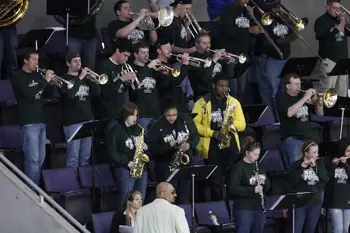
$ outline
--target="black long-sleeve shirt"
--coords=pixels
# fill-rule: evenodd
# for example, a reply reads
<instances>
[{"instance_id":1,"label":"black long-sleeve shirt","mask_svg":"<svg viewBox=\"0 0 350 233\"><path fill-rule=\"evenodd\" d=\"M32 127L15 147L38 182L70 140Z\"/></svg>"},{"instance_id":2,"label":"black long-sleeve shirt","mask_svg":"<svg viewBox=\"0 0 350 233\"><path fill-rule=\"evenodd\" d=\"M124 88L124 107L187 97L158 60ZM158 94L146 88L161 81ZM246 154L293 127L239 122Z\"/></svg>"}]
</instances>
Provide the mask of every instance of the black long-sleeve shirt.
<instances>
[{"instance_id":1,"label":"black long-sleeve shirt","mask_svg":"<svg viewBox=\"0 0 350 233\"><path fill-rule=\"evenodd\" d=\"M171 147L169 142L173 140L182 141L184 137L188 136L188 142L190 146L190 150L185 153L192 157L193 152L195 149L199 140L197 130L195 125L192 119L186 114L179 113L176 121L172 124L168 123L163 116L156 121L151 127L149 133L148 142L150 147L150 151L152 155L156 160L170 162L177 149L176 147Z\"/></svg>"},{"instance_id":2,"label":"black long-sleeve shirt","mask_svg":"<svg viewBox=\"0 0 350 233\"><path fill-rule=\"evenodd\" d=\"M12 79L10 79L14 92L18 105L19 120L21 125L37 123L44 123L44 115L43 108L44 100L42 99L42 95L44 88L49 85L46 80L37 72L28 73L21 69L16 73Z\"/></svg>"},{"instance_id":3,"label":"black long-sleeve shirt","mask_svg":"<svg viewBox=\"0 0 350 233\"><path fill-rule=\"evenodd\" d=\"M67 75L66 74L64 78L67 80L75 82L73 88L68 89L66 85L61 89L62 97L62 107L63 121L63 125L70 125L91 120L95 119L94 118L92 111L91 105L91 101L92 97L100 94L100 86L97 84L85 78L81 81L78 76Z\"/></svg>"},{"instance_id":4,"label":"black long-sleeve shirt","mask_svg":"<svg viewBox=\"0 0 350 233\"><path fill-rule=\"evenodd\" d=\"M255 164L250 164L244 161L245 160L240 160L231 168L229 172L227 185L228 193L228 197L234 200L235 204L235 208L241 209L256 210L262 210L261 198L259 193L255 193L255 186L257 186L256 168ZM263 187L263 193L266 194L270 187L270 181L268 177L264 171L259 170L259 178Z\"/></svg>"},{"instance_id":5,"label":"black long-sleeve shirt","mask_svg":"<svg viewBox=\"0 0 350 233\"><path fill-rule=\"evenodd\" d=\"M329 180L328 173L324 165L321 161L317 160L316 166L312 168L313 167L303 168L301 165L304 159L301 159L294 162L291 166L288 172L289 182L292 187L292 191L296 193L297 192L314 192L311 198L308 202L309 204L322 205L321 193L324 189L326 184Z\"/></svg>"},{"instance_id":6,"label":"black long-sleeve shirt","mask_svg":"<svg viewBox=\"0 0 350 233\"><path fill-rule=\"evenodd\" d=\"M316 19L314 26L314 29L316 34L316 38L319 42L319 55L323 58L328 58L335 62L339 61L340 59L348 57L348 53L347 36L350 35L345 28L345 32L340 32L335 26L339 23L337 18L332 16L327 13L323 14L323 15Z\"/></svg>"}]
</instances>

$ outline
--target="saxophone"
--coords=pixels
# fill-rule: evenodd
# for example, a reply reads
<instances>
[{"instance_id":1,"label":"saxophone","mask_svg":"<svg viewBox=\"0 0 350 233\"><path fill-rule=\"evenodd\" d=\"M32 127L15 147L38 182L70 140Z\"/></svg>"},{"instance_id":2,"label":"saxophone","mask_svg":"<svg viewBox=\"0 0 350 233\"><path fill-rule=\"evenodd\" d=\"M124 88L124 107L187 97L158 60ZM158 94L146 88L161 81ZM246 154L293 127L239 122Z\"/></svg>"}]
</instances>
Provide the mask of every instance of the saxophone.
<instances>
[{"instance_id":1,"label":"saxophone","mask_svg":"<svg viewBox=\"0 0 350 233\"><path fill-rule=\"evenodd\" d=\"M139 125L137 126L141 128L141 132L139 136L136 144L136 148L135 153L133 159L134 166L130 169L130 176L133 178L137 179L141 178L142 174L143 174L144 166L146 162L149 162L149 157L145 154L143 149L144 139L144 128Z\"/></svg>"},{"instance_id":2,"label":"saxophone","mask_svg":"<svg viewBox=\"0 0 350 233\"><path fill-rule=\"evenodd\" d=\"M182 140L183 141L178 143L178 148L171 161L169 167L171 173L181 165L186 165L188 164L190 160L188 155L184 153L185 152L181 149L181 145L186 142L189 138L189 131L186 124L186 121L184 121L184 125L186 130L187 136Z\"/></svg>"},{"instance_id":3,"label":"saxophone","mask_svg":"<svg viewBox=\"0 0 350 233\"><path fill-rule=\"evenodd\" d=\"M232 134L236 132L236 128L232 125L232 122L229 122L229 118L231 117L236 105L232 103L228 103L228 101L227 101L227 105L225 111L225 113L221 128L220 130L220 134L223 135L223 140L219 142L218 146L220 150L223 149L230 147L232 138ZM227 99L228 99L228 94L225 94L226 98Z\"/></svg>"}]
</instances>

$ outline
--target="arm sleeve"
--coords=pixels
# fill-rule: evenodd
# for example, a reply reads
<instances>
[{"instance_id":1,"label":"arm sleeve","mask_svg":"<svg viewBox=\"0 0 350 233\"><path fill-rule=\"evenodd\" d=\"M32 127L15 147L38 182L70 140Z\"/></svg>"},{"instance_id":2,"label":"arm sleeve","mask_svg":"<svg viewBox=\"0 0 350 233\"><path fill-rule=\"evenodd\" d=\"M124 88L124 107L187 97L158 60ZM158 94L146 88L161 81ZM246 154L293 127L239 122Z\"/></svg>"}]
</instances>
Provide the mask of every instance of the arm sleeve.
<instances>
[{"instance_id":1,"label":"arm sleeve","mask_svg":"<svg viewBox=\"0 0 350 233\"><path fill-rule=\"evenodd\" d=\"M119 148L118 143L119 145L118 134L118 130L116 126L114 129L109 132L106 138L106 146L107 154L115 163L123 165L127 165L129 161L128 160L127 156L126 156L119 152Z\"/></svg>"},{"instance_id":2,"label":"arm sleeve","mask_svg":"<svg viewBox=\"0 0 350 233\"><path fill-rule=\"evenodd\" d=\"M294 162L290 168L288 172L288 179L291 185L293 186L297 186L302 180L302 174L303 170L301 166L302 161L301 160L297 160L299 161Z\"/></svg>"},{"instance_id":3,"label":"arm sleeve","mask_svg":"<svg viewBox=\"0 0 350 233\"><path fill-rule=\"evenodd\" d=\"M72 88L70 89L68 89L67 85L63 85L63 87L61 89L61 93L67 96L68 98L73 99L79 90L80 84L81 86L82 81L78 78L79 79L74 80L74 84ZM62 78L66 78L64 79L69 80L65 77Z\"/></svg>"},{"instance_id":4,"label":"arm sleeve","mask_svg":"<svg viewBox=\"0 0 350 233\"><path fill-rule=\"evenodd\" d=\"M233 114L233 124L239 133L245 130L246 126L245 116L244 116L241 105L239 101L236 101L236 105Z\"/></svg>"},{"instance_id":5,"label":"arm sleeve","mask_svg":"<svg viewBox=\"0 0 350 233\"><path fill-rule=\"evenodd\" d=\"M176 233L190 233L190 232L187 220L186 221L185 213L183 209L179 207L179 209L177 209L176 215L174 219L175 219L175 227Z\"/></svg>"},{"instance_id":6,"label":"arm sleeve","mask_svg":"<svg viewBox=\"0 0 350 233\"><path fill-rule=\"evenodd\" d=\"M162 155L168 151L172 150L172 149L169 142L166 143L162 138L162 132L160 128L158 126L156 122L153 126L152 125L149 132L148 143L150 148L149 149L152 155L156 156L161 155Z\"/></svg>"},{"instance_id":7,"label":"arm sleeve","mask_svg":"<svg viewBox=\"0 0 350 233\"><path fill-rule=\"evenodd\" d=\"M324 39L331 40L335 40L335 35L340 32L339 31L337 28L333 27L334 28L327 27L327 25L321 20L317 19L314 26L315 35L316 33L316 38L317 40Z\"/></svg>"},{"instance_id":8,"label":"arm sleeve","mask_svg":"<svg viewBox=\"0 0 350 233\"><path fill-rule=\"evenodd\" d=\"M248 197L255 195L254 188L253 186L243 186L241 181L242 177L242 170L239 166L235 166L231 169L230 170L229 177L230 177L228 185L228 196L231 198L235 196Z\"/></svg>"},{"instance_id":9,"label":"arm sleeve","mask_svg":"<svg viewBox=\"0 0 350 233\"><path fill-rule=\"evenodd\" d=\"M317 164L318 168L318 175L320 179L319 186L320 186L319 188L323 189L325 184L329 181L329 176L327 170L324 165L323 163L319 163Z\"/></svg>"},{"instance_id":10,"label":"arm sleeve","mask_svg":"<svg viewBox=\"0 0 350 233\"><path fill-rule=\"evenodd\" d=\"M194 118L194 122L195 124L199 135L203 137L212 137L214 133L214 130L211 129L210 126L204 125L203 123L205 115L204 110L205 112L206 106L205 102L203 99L199 99L195 104L193 108L192 113L196 113L198 115Z\"/></svg>"},{"instance_id":11,"label":"arm sleeve","mask_svg":"<svg viewBox=\"0 0 350 233\"><path fill-rule=\"evenodd\" d=\"M14 89L18 90L22 94L28 98L33 99L35 99L35 96L45 88L48 84L45 80L43 83L39 82L38 81L38 85L31 87L29 87L27 82L19 77L14 76L10 81Z\"/></svg>"},{"instance_id":12,"label":"arm sleeve","mask_svg":"<svg viewBox=\"0 0 350 233\"><path fill-rule=\"evenodd\" d=\"M91 89L92 96L99 96L101 93L101 88L99 84L98 84L94 82L90 81L89 84L89 85ZM101 85L101 86L105 86L103 85Z\"/></svg>"},{"instance_id":13,"label":"arm sleeve","mask_svg":"<svg viewBox=\"0 0 350 233\"><path fill-rule=\"evenodd\" d=\"M198 134L198 132L196 126L191 118L186 114L185 118L188 129L190 134L190 138L189 142L190 146L191 149L195 149L199 141Z\"/></svg>"}]
</instances>

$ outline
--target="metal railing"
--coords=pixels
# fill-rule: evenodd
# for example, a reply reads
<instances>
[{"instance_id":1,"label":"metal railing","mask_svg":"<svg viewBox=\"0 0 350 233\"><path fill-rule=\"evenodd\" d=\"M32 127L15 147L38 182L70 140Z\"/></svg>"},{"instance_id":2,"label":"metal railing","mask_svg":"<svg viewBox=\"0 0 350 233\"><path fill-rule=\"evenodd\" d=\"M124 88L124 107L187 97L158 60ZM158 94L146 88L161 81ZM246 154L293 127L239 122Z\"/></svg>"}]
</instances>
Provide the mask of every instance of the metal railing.
<instances>
[{"instance_id":1,"label":"metal railing","mask_svg":"<svg viewBox=\"0 0 350 233\"><path fill-rule=\"evenodd\" d=\"M63 208L54 200L46 193L31 180L19 169L9 160L5 157L3 153L0 153L0 161L11 170L15 174L27 185L35 192L39 195L39 202L37 202L41 205L44 205L46 200L46 203L50 205L53 208L65 219L75 228L81 232L86 233L91 233L84 226L73 217Z\"/></svg>"}]
</instances>

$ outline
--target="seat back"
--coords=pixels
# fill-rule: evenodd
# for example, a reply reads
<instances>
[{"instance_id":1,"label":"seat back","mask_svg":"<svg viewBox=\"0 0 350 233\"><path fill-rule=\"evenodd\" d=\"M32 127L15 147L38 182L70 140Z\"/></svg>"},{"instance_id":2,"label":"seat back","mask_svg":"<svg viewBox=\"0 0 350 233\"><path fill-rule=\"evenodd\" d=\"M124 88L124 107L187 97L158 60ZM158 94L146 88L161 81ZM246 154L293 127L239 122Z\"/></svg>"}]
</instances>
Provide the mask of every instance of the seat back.
<instances>
[{"instance_id":1,"label":"seat back","mask_svg":"<svg viewBox=\"0 0 350 233\"><path fill-rule=\"evenodd\" d=\"M54 193L62 193L81 189L76 175L73 169L71 168L59 168L61 169L43 170L42 172L45 188L47 192Z\"/></svg>"},{"instance_id":2,"label":"seat back","mask_svg":"<svg viewBox=\"0 0 350 233\"><path fill-rule=\"evenodd\" d=\"M7 80L0 80L0 102L4 101L7 102L15 102L16 100L13 89L11 83L9 79L5 79Z\"/></svg>"},{"instance_id":3,"label":"seat back","mask_svg":"<svg viewBox=\"0 0 350 233\"><path fill-rule=\"evenodd\" d=\"M269 149L271 150L267 150L265 155L262 154L260 155L265 157L261 158L259 165L260 168L267 172L277 172L284 171L285 169L284 162L283 164L282 156L279 150L277 149Z\"/></svg>"},{"instance_id":4,"label":"seat back","mask_svg":"<svg viewBox=\"0 0 350 233\"><path fill-rule=\"evenodd\" d=\"M113 216L115 212L103 212L105 213L100 213L92 214L92 218L93 232L96 233L110 233L110 230Z\"/></svg>"},{"instance_id":5,"label":"seat back","mask_svg":"<svg viewBox=\"0 0 350 233\"><path fill-rule=\"evenodd\" d=\"M104 187L102 188L110 187L114 187L115 185L115 181L113 177L112 172L108 164L96 164L98 165L94 165L94 172L93 174L92 171L92 166L84 167L80 167L78 168L79 176L80 183L83 188L91 188L92 186L92 176L94 173L94 177L95 187L97 188Z\"/></svg>"},{"instance_id":6,"label":"seat back","mask_svg":"<svg viewBox=\"0 0 350 233\"><path fill-rule=\"evenodd\" d=\"M189 226L192 226L192 208L190 204L179 204L178 206L182 208L182 210L183 208L185 212L185 216Z\"/></svg>"},{"instance_id":7,"label":"seat back","mask_svg":"<svg viewBox=\"0 0 350 233\"><path fill-rule=\"evenodd\" d=\"M216 201L214 202L200 203L196 203L195 207L195 211L197 216L198 222L201 225L214 225L210 215L209 212L212 211L212 214L216 216L219 224L224 224L229 223L231 222L229 212L226 203L223 201Z\"/></svg>"}]
</instances>

